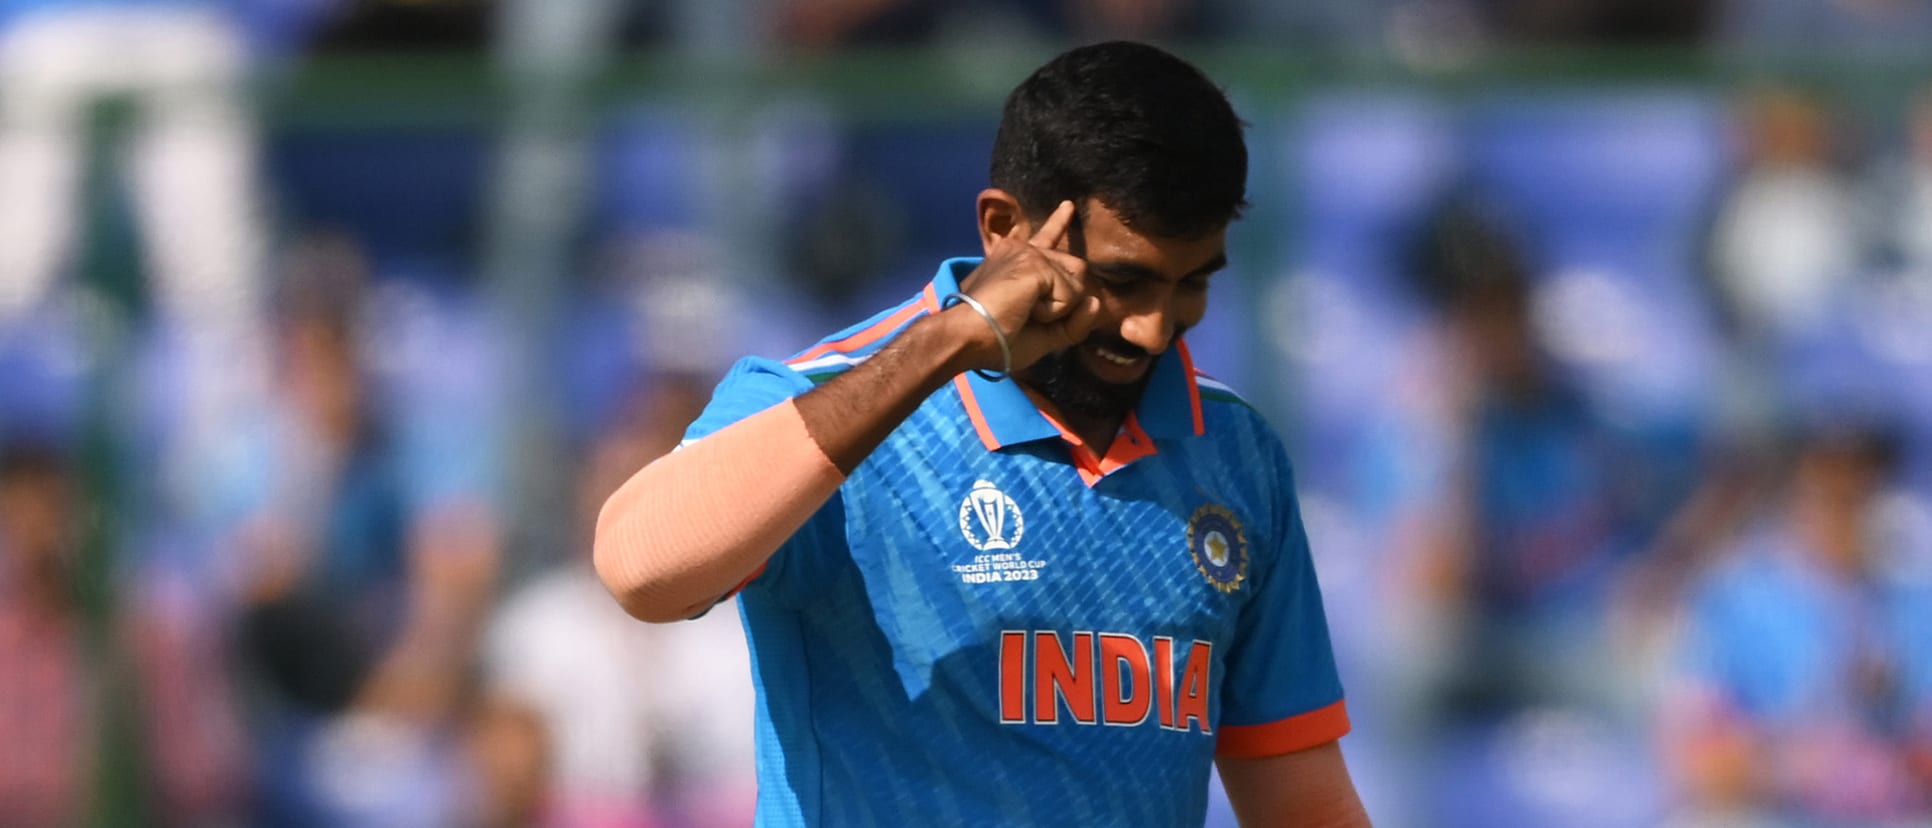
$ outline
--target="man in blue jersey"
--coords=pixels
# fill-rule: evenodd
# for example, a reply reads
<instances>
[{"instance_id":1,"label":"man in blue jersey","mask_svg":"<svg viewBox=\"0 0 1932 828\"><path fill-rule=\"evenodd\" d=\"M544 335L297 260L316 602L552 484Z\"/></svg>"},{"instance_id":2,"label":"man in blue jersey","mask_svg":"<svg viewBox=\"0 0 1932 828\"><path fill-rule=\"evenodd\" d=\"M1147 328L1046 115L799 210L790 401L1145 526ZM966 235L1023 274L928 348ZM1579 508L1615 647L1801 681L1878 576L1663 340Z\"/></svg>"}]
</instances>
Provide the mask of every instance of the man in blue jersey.
<instances>
[{"instance_id":1,"label":"man in blue jersey","mask_svg":"<svg viewBox=\"0 0 1932 828\"><path fill-rule=\"evenodd\" d=\"M1246 155L1240 122L1221 92L1194 67L1149 45L1110 43L1070 50L1031 75L1009 98L994 149L991 184L975 202L985 258L948 260L915 297L784 361L746 359L732 369L678 451L640 470L604 505L594 546L599 577L633 616L657 622L692 617L738 589L758 687L759 823L769 825L1200 825L1212 762L1245 825L1366 825L1336 740L1349 729L1287 460L1277 436L1249 406L1194 370L1181 334L1205 315L1208 278L1225 264L1226 228L1244 206Z\"/></svg>"}]
</instances>

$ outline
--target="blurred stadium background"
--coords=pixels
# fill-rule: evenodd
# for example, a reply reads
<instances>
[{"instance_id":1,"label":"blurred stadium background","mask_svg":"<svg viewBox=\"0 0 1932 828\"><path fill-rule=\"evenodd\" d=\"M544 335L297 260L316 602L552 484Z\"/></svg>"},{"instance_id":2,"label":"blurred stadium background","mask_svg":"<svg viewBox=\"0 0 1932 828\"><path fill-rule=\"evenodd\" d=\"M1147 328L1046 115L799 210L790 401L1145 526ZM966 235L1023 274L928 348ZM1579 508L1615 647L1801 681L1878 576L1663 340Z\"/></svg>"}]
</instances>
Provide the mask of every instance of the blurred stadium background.
<instances>
[{"instance_id":1,"label":"blurred stadium background","mask_svg":"<svg viewBox=\"0 0 1932 828\"><path fill-rule=\"evenodd\" d=\"M1193 347L1202 365L1261 405L1290 438L1356 731L1343 743L1376 823L1389 826L1924 825L1932 821L1932 58L1932 5L1915 0L352 0L0 0L0 825L717 826L749 822L750 689L734 612L667 628L629 624L588 575L586 526L616 480L670 446L735 355L783 355L917 287L940 257L976 251L971 214L1004 91L1064 45L1117 36L1169 43L1227 85L1250 124L1252 201Z\"/></svg>"}]
</instances>

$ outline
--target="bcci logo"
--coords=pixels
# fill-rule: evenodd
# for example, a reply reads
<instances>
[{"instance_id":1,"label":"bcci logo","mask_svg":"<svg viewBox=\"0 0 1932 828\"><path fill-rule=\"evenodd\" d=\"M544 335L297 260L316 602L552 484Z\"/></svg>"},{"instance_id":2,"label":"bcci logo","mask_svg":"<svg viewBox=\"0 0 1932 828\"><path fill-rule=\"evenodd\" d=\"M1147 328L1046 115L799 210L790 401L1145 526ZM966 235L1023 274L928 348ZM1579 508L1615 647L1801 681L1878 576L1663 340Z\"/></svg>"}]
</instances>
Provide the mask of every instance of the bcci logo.
<instances>
[{"instance_id":1,"label":"bcci logo","mask_svg":"<svg viewBox=\"0 0 1932 828\"><path fill-rule=\"evenodd\" d=\"M1015 501L989 481L979 480L960 505L958 520L960 529L966 541L979 551L999 551L1012 550L1020 542L1024 529L1023 515Z\"/></svg>"},{"instance_id":2,"label":"bcci logo","mask_svg":"<svg viewBox=\"0 0 1932 828\"><path fill-rule=\"evenodd\" d=\"M1196 567L1212 586L1224 593L1236 591L1246 576L1249 560L1249 550L1241 524L1231 510L1217 505L1204 505L1194 512L1188 523L1187 544Z\"/></svg>"}]
</instances>

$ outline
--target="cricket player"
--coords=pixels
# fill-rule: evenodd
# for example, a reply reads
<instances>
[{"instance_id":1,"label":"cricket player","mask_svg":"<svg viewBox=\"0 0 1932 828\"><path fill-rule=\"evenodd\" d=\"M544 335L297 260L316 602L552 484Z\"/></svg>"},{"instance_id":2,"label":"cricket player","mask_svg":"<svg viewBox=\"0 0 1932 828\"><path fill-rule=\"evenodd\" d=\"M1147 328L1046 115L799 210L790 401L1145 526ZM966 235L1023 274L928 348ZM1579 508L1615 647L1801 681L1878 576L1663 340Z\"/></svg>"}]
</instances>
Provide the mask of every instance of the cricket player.
<instances>
[{"instance_id":1,"label":"cricket player","mask_svg":"<svg viewBox=\"0 0 1932 828\"><path fill-rule=\"evenodd\" d=\"M1225 265L1226 227L1243 209L1247 159L1241 124L1222 92L1194 66L1151 46L1118 42L1072 49L1035 72L1009 96L994 149L990 185L975 201L984 257L947 260L913 298L784 361L745 358L725 378L679 450L639 470L603 506L593 549L600 579L634 617L661 622L693 617L738 590L754 665L760 825L1201 825L1212 763L1217 763L1235 812L1245 825L1367 825L1337 741L1350 729L1287 459L1278 437L1254 410L1193 366L1182 334L1204 317L1211 276Z\"/></svg>"}]
</instances>

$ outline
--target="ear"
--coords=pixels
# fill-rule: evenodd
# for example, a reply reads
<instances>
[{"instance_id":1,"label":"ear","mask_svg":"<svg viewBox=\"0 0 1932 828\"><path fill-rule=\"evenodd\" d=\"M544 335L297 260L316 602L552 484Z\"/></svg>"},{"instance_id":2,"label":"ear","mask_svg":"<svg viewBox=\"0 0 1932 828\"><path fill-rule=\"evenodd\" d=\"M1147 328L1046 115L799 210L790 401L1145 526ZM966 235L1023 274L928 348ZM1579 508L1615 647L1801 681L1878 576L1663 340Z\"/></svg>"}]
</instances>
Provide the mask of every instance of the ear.
<instances>
[{"instance_id":1,"label":"ear","mask_svg":"<svg viewBox=\"0 0 1932 828\"><path fill-rule=\"evenodd\" d=\"M992 245L1000 239L1019 233L1022 239L1030 237L1032 232L1031 223L1026 218L1016 198L1005 190L990 187L977 195L976 210L979 231L984 251L990 255Z\"/></svg>"}]
</instances>

